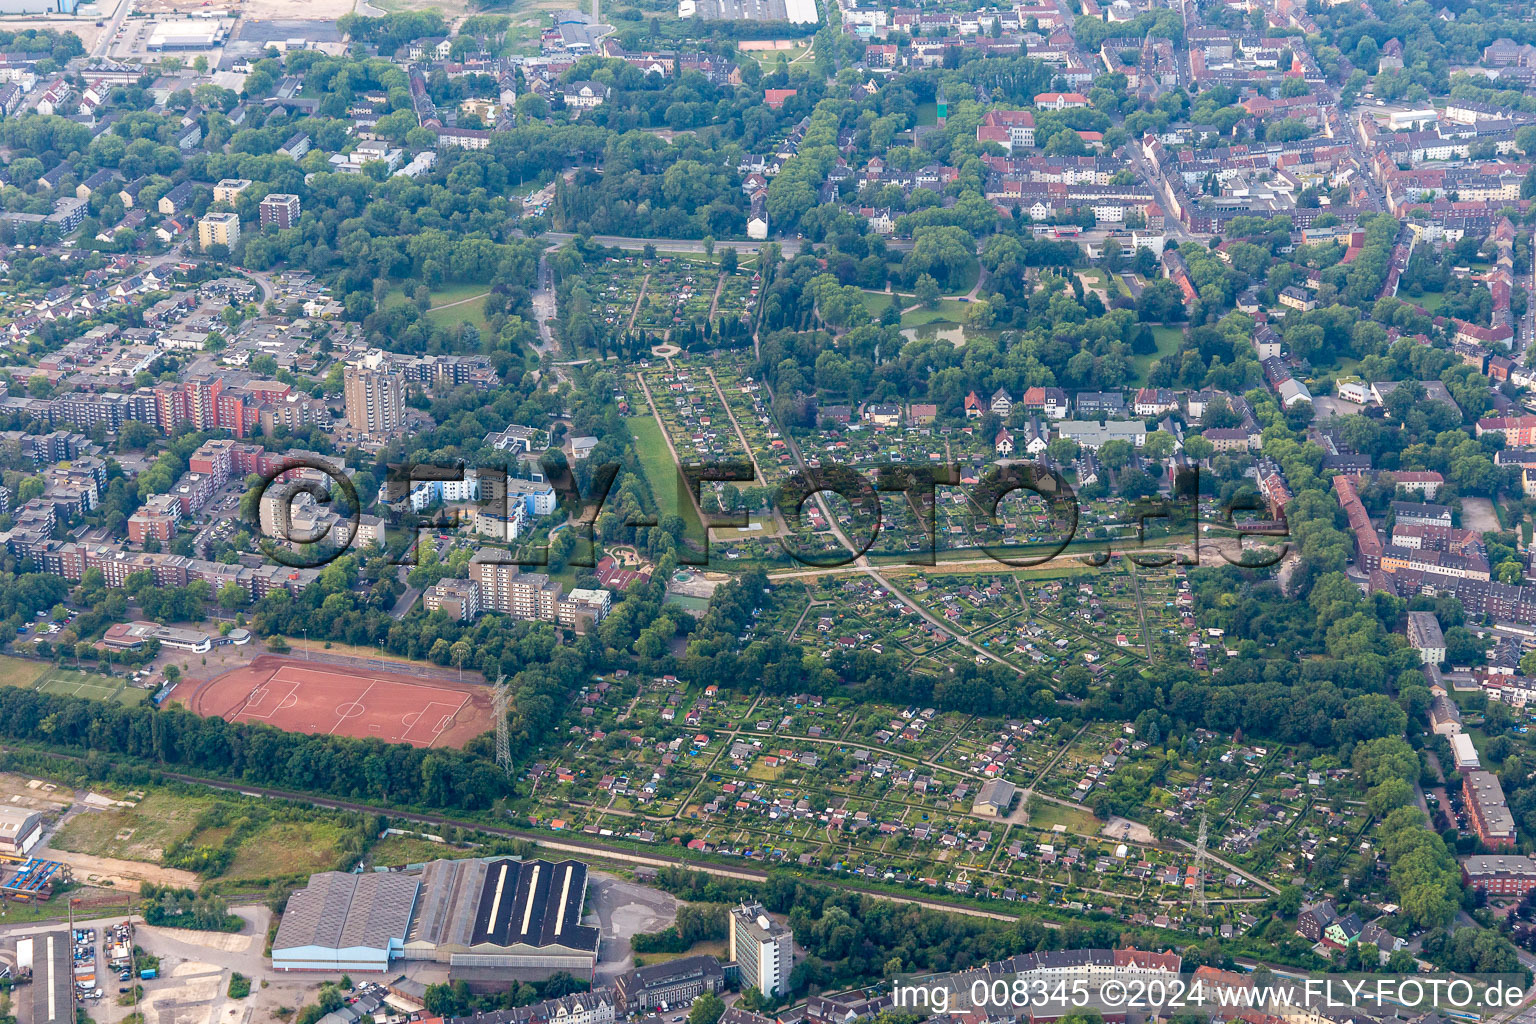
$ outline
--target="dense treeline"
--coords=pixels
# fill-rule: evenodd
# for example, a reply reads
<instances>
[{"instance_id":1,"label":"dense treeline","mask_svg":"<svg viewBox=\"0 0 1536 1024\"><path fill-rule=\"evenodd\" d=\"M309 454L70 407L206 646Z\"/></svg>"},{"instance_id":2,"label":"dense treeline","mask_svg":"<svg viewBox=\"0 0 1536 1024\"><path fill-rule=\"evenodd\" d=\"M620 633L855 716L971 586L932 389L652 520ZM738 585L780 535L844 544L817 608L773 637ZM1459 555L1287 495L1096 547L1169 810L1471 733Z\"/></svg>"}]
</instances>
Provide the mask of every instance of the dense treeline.
<instances>
[{"instance_id":1,"label":"dense treeline","mask_svg":"<svg viewBox=\"0 0 1536 1024\"><path fill-rule=\"evenodd\" d=\"M511 793L509 781L491 762L469 753L450 750L428 750L377 741L289 733L266 726L227 722L219 717L203 718L177 707L159 710L147 705L131 707L16 688L0 688L0 737L81 752L92 751L172 769L180 769L244 781L251 784L396 805L412 805L447 810L482 810Z\"/></svg>"}]
</instances>

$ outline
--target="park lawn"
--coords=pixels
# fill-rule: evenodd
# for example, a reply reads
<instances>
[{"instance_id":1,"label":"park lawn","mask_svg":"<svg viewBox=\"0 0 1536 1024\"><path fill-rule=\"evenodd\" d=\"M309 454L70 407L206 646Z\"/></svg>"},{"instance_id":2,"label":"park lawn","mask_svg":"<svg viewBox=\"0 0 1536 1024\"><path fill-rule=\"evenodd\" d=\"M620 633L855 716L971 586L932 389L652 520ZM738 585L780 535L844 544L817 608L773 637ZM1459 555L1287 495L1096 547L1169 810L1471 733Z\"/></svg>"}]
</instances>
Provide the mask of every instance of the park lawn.
<instances>
[{"instance_id":1,"label":"park lawn","mask_svg":"<svg viewBox=\"0 0 1536 1024\"><path fill-rule=\"evenodd\" d=\"M905 304L911 301L911 296L903 296L893 293L866 290L862 292L862 300L871 318L876 320L899 299Z\"/></svg>"},{"instance_id":2,"label":"park lawn","mask_svg":"<svg viewBox=\"0 0 1536 1024\"><path fill-rule=\"evenodd\" d=\"M467 322L477 328L483 337L488 335L491 329L485 313L485 304L488 293L481 293L455 305L435 305L424 314L424 318L433 325L445 328L452 328L463 322Z\"/></svg>"},{"instance_id":3,"label":"park lawn","mask_svg":"<svg viewBox=\"0 0 1536 1024\"><path fill-rule=\"evenodd\" d=\"M639 458L658 510L663 515L681 513L677 506L676 485L677 471L660 427L652 415L628 416L627 422L635 442Z\"/></svg>"},{"instance_id":4,"label":"park lawn","mask_svg":"<svg viewBox=\"0 0 1536 1024\"><path fill-rule=\"evenodd\" d=\"M1436 313L1445 304L1445 296L1443 292L1426 292L1417 297L1406 297L1405 301L1418 305L1430 313Z\"/></svg>"},{"instance_id":5,"label":"park lawn","mask_svg":"<svg viewBox=\"0 0 1536 1024\"><path fill-rule=\"evenodd\" d=\"M903 314L900 324L902 328L916 327L931 323L946 322L964 324L970 304L951 299L941 299L934 308L923 307Z\"/></svg>"},{"instance_id":6,"label":"park lawn","mask_svg":"<svg viewBox=\"0 0 1536 1024\"><path fill-rule=\"evenodd\" d=\"M142 862L159 863L165 850L190 835L195 828L198 817L217 802L214 796L189 796L156 790L147 796L135 807L83 812L72 819L53 837L52 844L66 851Z\"/></svg>"},{"instance_id":7,"label":"park lawn","mask_svg":"<svg viewBox=\"0 0 1536 1024\"><path fill-rule=\"evenodd\" d=\"M431 305L434 308L480 295L490 292L489 285L483 282L452 283L431 291Z\"/></svg>"},{"instance_id":8,"label":"park lawn","mask_svg":"<svg viewBox=\"0 0 1536 1024\"><path fill-rule=\"evenodd\" d=\"M276 879L309 874L336 868L341 855L340 842L346 832L341 826L329 821L273 822L257 830L242 841L232 861L221 877L232 881Z\"/></svg>"},{"instance_id":9,"label":"park lawn","mask_svg":"<svg viewBox=\"0 0 1536 1024\"><path fill-rule=\"evenodd\" d=\"M435 308L488 293L490 285L481 282L451 283L430 292L430 308ZM387 309L412 302L412 298L404 290L403 285L397 284L386 293L380 308Z\"/></svg>"},{"instance_id":10,"label":"park lawn","mask_svg":"<svg viewBox=\"0 0 1536 1024\"><path fill-rule=\"evenodd\" d=\"M0 686L18 686L31 689L50 667L48 663L0 655Z\"/></svg>"},{"instance_id":11,"label":"park lawn","mask_svg":"<svg viewBox=\"0 0 1536 1024\"><path fill-rule=\"evenodd\" d=\"M1183 339L1183 329L1179 327L1161 326L1151 327L1157 348L1155 353L1135 356L1132 361L1135 373L1133 384L1144 386L1151 369L1157 360L1176 351Z\"/></svg>"}]
</instances>

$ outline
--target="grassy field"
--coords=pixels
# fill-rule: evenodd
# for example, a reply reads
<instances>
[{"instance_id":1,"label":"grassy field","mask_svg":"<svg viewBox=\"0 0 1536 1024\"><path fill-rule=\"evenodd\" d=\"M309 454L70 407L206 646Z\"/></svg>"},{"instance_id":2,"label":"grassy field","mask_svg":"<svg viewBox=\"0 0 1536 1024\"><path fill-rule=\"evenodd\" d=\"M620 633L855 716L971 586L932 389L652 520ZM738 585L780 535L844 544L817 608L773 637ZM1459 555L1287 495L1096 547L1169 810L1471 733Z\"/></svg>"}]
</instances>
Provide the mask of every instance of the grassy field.
<instances>
[{"instance_id":1,"label":"grassy field","mask_svg":"<svg viewBox=\"0 0 1536 1024\"><path fill-rule=\"evenodd\" d=\"M1076 834L1092 836L1098 834L1101 824L1092 814L1041 800L1037 800L1037 805L1031 815L1029 824L1034 828L1049 829L1059 824L1065 826L1067 830Z\"/></svg>"},{"instance_id":2,"label":"grassy field","mask_svg":"<svg viewBox=\"0 0 1536 1024\"><path fill-rule=\"evenodd\" d=\"M155 863L159 862L165 849L191 835L201 814L215 803L214 796L196 797L157 791L150 794L135 807L85 812L72 818L51 842L60 849L84 854Z\"/></svg>"},{"instance_id":3,"label":"grassy field","mask_svg":"<svg viewBox=\"0 0 1536 1024\"><path fill-rule=\"evenodd\" d=\"M373 865L395 867L437 859L454 859L475 856L475 851L445 844L436 843L413 836L397 836L391 835L372 845L368 859Z\"/></svg>"},{"instance_id":4,"label":"grassy field","mask_svg":"<svg viewBox=\"0 0 1536 1024\"><path fill-rule=\"evenodd\" d=\"M638 967L643 961L643 965L653 965L698 955L711 955L719 958L727 956L727 944L724 940L701 941L689 949L678 953L656 953L636 954L636 961Z\"/></svg>"},{"instance_id":5,"label":"grassy field","mask_svg":"<svg viewBox=\"0 0 1536 1024\"><path fill-rule=\"evenodd\" d=\"M114 700L130 705L141 703L149 696L146 691L128 685L124 679L83 672L52 665L46 662L0 656L0 686L18 686L40 690L45 693L103 700Z\"/></svg>"},{"instance_id":6,"label":"grassy field","mask_svg":"<svg viewBox=\"0 0 1536 1024\"><path fill-rule=\"evenodd\" d=\"M488 334L491 330L485 314L485 304L488 293L482 292L470 298L455 305L435 305L425 313L425 319L437 326L448 328L453 327L462 322L470 323L481 332L482 337Z\"/></svg>"},{"instance_id":7,"label":"grassy field","mask_svg":"<svg viewBox=\"0 0 1536 1024\"><path fill-rule=\"evenodd\" d=\"M901 328L915 327L931 323L944 322L964 324L969 304L951 299L941 299L934 308L921 308L904 314L900 323Z\"/></svg>"},{"instance_id":8,"label":"grassy field","mask_svg":"<svg viewBox=\"0 0 1536 1024\"><path fill-rule=\"evenodd\" d=\"M424 315L425 319L434 325L448 327L463 322L471 323L484 334L489 331L485 313L483 296L490 294L488 285L478 282L450 284L432 291L430 298L431 306ZM402 288L396 286L387 293L382 303L382 308L387 309L406 304L412 301Z\"/></svg>"},{"instance_id":9,"label":"grassy field","mask_svg":"<svg viewBox=\"0 0 1536 1024\"><path fill-rule=\"evenodd\" d=\"M910 304L913 296L873 291L863 291L863 301L871 317L878 320L885 310L891 306L899 299L902 305Z\"/></svg>"},{"instance_id":10,"label":"grassy field","mask_svg":"<svg viewBox=\"0 0 1536 1024\"><path fill-rule=\"evenodd\" d=\"M46 663L0 655L0 686L18 686L30 688L45 674L49 667Z\"/></svg>"},{"instance_id":11,"label":"grassy field","mask_svg":"<svg viewBox=\"0 0 1536 1024\"><path fill-rule=\"evenodd\" d=\"M1112 301L1118 298L1130 298L1131 294L1122 277L1107 273L1101 270L1091 271L1099 276L1099 283Z\"/></svg>"},{"instance_id":12,"label":"grassy field","mask_svg":"<svg viewBox=\"0 0 1536 1024\"><path fill-rule=\"evenodd\" d=\"M773 49L741 51L745 55L756 59L762 68L770 71L778 67L781 55L785 62L792 62L804 56L810 48L808 45L799 44L787 49ZM927 122L933 124L934 120Z\"/></svg>"},{"instance_id":13,"label":"grassy field","mask_svg":"<svg viewBox=\"0 0 1536 1024\"><path fill-rule=\"evenodd\" d=\"M662 515L678 513L676 487L677 471L660 428L652 415L630 416L626 421L635 440L638 454L652 493Z\"/></svg>"},{"instance_id":14,"label":"grassy field","mask_svg":"<svg viewBox=\"0 0 1536 1024\"><path fill-rule=\"evenodd\" d=\"M340 855L339 842L345 832L339 825L326 821L311 822L274 822L264 827L243 841L228 868L220 877L231 881L267 879L307 874L334 868Z\"/></svg>"},{"instance_id":15,"label":"grassy field","mask_svg":"<svg viewBox=\"0 0 1536 1024\"><path fill-rule=\"evenodd\" d=\"M39 903L20 901L8 901L0 906L0 925L18 925L36 922L67 921L69 914L68 902L62 898ZM93 901L108 896L120 897L119 909L113 910L109 904L98 905L93 902L90 911L91 916L109 916L125 913L134 898L132 894L118 890L99 888L92 886L82 886L69 892L70 898Z\"/></svg>"},{"instance_id":16,"label":"grassy field","mask_svg":"<svg viewBox=\"0 0 1536 1024\"><path fill-rule=\"evenodd\" d=\"M1443 292L1426 292L1418 297L1402 296L1405 301L1418 305L1430 313L1436 313L1445 304L1445 296Z\"/></svg>"},{"instance_id":17,"label":"grassy field","mask_svg":"<svg viewBox=\"0 0 1536 1024\"><path fill-rule=\"evenodd\" d=\"M40 677L35 685L41 692L103 700L117 700L125 704L138 704L147 697L146 691L133 687L128 687L124 680L81 672L60 667L52 667Z\"/></svg>"},{"instance_id":18,"label":"grassy field","mask_svg":"<svg viewBox=\"0 0 1536 1024\"><path fill-rule=\"evenodd\" d=\"M972 258L960 280L954 283L947 293L958 296L965 295L975 288L980 278L981 268L978 260Z\"/></svg>"},{"instance_id":19,"label":"grassy field","mask_svg":"<svg viewBox=\"0 0 1536 1024\"><path fill-rule=\"evenodd\" d=\"M1178 327L1155 326L1151 328L1157 347L1157 352L1149 354L1135 356L1132 361L1136 376L1132 382L1133 386L1143 386L1154 363L1159 359L1176 351L1183 338L1183 329Z\"/></svg>"}]
</instances>

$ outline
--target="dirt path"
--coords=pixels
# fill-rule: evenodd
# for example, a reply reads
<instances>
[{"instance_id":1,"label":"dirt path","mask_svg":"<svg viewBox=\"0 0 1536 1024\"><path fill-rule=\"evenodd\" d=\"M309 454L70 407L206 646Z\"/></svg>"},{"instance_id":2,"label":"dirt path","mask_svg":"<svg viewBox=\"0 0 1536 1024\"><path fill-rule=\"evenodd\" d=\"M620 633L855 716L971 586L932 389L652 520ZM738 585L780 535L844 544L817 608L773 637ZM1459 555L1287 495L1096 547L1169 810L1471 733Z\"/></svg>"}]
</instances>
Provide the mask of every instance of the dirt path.
<instances>
[{"instance_id":1,"label":"dirt path","mask_svg":"<svg viewBox=\"0 0 1536 1024\"><path fill-rule=\"evenodd\" d=\"M636 301L627 325L627 330L631 332L633 331L640 307L644 300L648 286L649 280L651 275L648 272L642 282L642 286L637 297Z\"/></svg>"},{"instance_id":2,"label":"dirt path","mask_svg":"<svg viewBox=\"0 0 1536 1024\"><path fill-rule=\"evenodd\" d=\"M1156 661L1151 640L1147 627L1144 608L1144 600L1139 582L1139 577L1133 565L1129 572L1136 601L1136 606L1142 641L1149 663Z\"/></svg>"},{"instance_id":3,"label":"dirt path","mask_svg":"<svg viewBox=\"0 0 1536 1024\"><path fill-rule=\"evenodd\" d=\"M140 862L128 861L59 850L49 847L48 857L69 866L77 880L95 885L137 890L141 882L192 889L199 888L199 877L193 872Z\"/></svg>"},{"instance_id":4,"label":"dirt path","mask_svg":"<svg viewBox=\"0 0 1536 1024\"><path fill-rule=\"evenodd\" d=\"M716 287L713 294L710 307L707 318L711 323L714 319L717 311L719 297L723 287L724 275L723 273L718 276Z\"/></svg>"}]
</instances>

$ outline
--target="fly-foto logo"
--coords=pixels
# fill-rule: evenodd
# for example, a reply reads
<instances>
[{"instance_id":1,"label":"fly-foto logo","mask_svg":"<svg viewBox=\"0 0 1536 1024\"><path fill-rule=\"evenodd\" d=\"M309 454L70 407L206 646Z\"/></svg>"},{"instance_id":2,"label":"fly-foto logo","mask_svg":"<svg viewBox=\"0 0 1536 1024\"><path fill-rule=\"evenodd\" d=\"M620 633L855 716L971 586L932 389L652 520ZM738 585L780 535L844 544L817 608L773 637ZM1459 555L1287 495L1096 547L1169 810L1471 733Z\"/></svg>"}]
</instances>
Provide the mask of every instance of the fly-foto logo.
<instances>
[{"instance_id":1,"label":"fly-foto logo","mask_svg":"<svg viewBox=\"0 0 1536 1024\"><path fill-rule=\"evenodd\" d=\"M1080 496L1061 472L1040 463L1005 462L991 465L973 481L963 482L960 464L884 464L865 469L838 464L804 468L788 476L772 494L767 516L784 522L776 542L788 559L813 568L839 568L867 557L883 533L896 535L886 547L911 565L936 565L939 553L939 496L949 488L961 495L959 537L945 547L965 547L1011 568L1028 568L1069 556L1099 567L1123 556L1144 567L1200 564L1202 548L1213 550L1228 564L1254 569L1276 565L1289 551L1285 518L1239 518L1239 513L1271 514L1257 495L1243 492L1223 502L1202 504L1198 467L1181 467L1171 478L1168 493L1134 499L1113 532L1101 521L1093 537L1083 536ZM466 468L462 462L391 464L378 498L387 535L362 537L360 495L344 471L323 458L295 457L261 479L255 500L247 503L265 556L290 567L317 567L369 542L378 542L398 564L415 564L420 535L460 530L473 519L477 534L509 545L509 562L533 566L549 564L548 543L521 542L530 529L524 511L529 482L510 475L505 467ZM540 515L559 516L558 524L573 531L575 543L564 563L581 568L596 566L595 526L624 467L616 463L570 465L547 457L539 461ZM748 529L752 513L745 509L706 511L702 488L705 483L757 483L751 462L677 464L672 501L681 521L679 564L709 566L711 529ZM628 512L620 525L626 529L664 526L655 512ZM1036 531L1021 543L1005 506L1025 515ZM1201 543L1214 529L1225 544Z\"/></svg>"}]
</instances>

